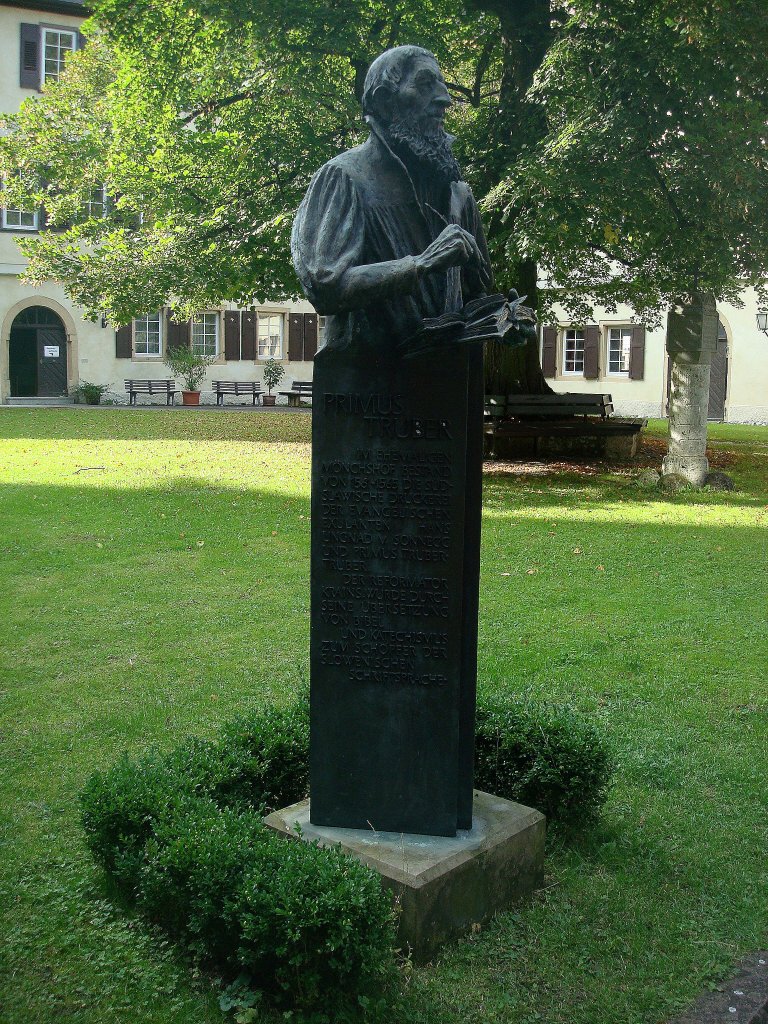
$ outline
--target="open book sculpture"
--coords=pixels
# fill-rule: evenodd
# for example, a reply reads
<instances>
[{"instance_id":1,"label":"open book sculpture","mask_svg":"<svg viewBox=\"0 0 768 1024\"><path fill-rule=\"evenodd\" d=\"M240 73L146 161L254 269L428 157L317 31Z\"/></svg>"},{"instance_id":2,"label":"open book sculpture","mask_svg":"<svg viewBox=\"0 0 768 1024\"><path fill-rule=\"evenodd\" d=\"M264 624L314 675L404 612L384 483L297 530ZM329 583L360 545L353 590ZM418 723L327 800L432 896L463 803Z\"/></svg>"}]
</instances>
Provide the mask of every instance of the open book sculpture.
<instances>
[{"instance_id":1,"label":"open book sculpture","mask_svg":"<svg viewBox=\"0 0 768 1024\"><path fill-rule=\"evenodd\" d=\"M399 345L399 350L405 359L439 348L447 344L462 344L495 340L511 346L522 346L537 332L534 311L523 305L526 296L519 297L513 288L507 297L501 294L493 294L476 299L468 303L458 312L447 313L437 317L424 319L419 330Z\"/></svg>"}]
</instances>

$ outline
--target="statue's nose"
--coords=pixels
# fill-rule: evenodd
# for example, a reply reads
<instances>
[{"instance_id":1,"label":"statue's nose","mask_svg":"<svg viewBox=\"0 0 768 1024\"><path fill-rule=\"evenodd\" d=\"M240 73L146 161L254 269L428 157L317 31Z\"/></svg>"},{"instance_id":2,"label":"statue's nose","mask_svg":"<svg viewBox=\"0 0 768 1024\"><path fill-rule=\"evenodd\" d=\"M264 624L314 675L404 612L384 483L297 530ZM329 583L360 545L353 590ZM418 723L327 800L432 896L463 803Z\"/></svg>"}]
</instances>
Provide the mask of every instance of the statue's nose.
<instances>
[{"instance_id":1,"label":"statue's nose","mask_svg":"<svg viewBox=\"0 0 768 1024\"><path fill-rule=\"evenodd\" d=\"M437 87L436 94L432 101L432 105L441 107L444 110L448 109L452 104L452 100L445 84L441 82Z\"/></svg>"}]
</instances>

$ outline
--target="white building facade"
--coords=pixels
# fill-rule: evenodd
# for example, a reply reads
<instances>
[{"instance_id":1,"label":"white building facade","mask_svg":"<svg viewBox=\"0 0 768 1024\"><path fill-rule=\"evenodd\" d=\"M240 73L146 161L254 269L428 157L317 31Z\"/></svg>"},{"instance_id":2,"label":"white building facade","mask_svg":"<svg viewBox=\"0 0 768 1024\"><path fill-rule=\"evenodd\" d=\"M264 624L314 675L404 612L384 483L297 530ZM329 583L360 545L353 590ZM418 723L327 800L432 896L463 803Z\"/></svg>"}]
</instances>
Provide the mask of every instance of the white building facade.
<instances>
[{"instance_id":1,"label":"white building facade","mask_svg":"<svg viewBox=\"0 0 768 1024\"><path fill-rule=\"evenodd\" d=\"M572 323L564 315L556 327L543 328L541 344L542 368L550 386L557 392L610 393L617 415L652 417L666 416L669 381L669 361L665 348L665 328L647 332L644 326L633 321L632 310L626 307L610 315L598 309L592 323ZM766 424L768 420L768 338L756 326L758 303L755 292L744 291L741 308L725 303L718 304L719 339L712 365L708 416L715 421Z\"/></svg>"},{"instance_id":2,"label":"white building facade","mask_svg":"<svg viewBox=\"0 0 768 1024\"><path fill-rule=\"evenodd\" d=\"M125 380L167 379L171 374L162 359L170 347L185 345L214 359L202 387L202 401L213 402L212 381L261 381L264 361L272 358L283 364L286 375L275 390L288 390L293 382L311 380L313 355L322 341L323 321L307 302L273 303L241 309L229 302L201 312L192 322L176 323L166 310L153 311L117 331L103 323L84 320L80 308L69 299L62 288L50 282L36 289L20 281L25 264L16 240L45 228L43 211L2 208L0 215L0 404L31 399L54 400L73 393L82 382L109 386L112 401L128 402ZM39 92L62 72L68 54L84 44L79 28L88 13L80 0L39 0L34 3L0 3L0 109L8 114L17 111L23 100ZM140 396L138 402L153 400Z\"/></svg>"},{"instance_id":3,"label":"white building facade","mask_svg":"<svg viewBox=\"0 0 768 1024\"><path fill-rule=\"evenodd\" d=\"M284 364L286 373L278 390L312 378L312 360L323 336L323 320L307 302L269 304L241 310L229 302L202 312L192 322L177 324L165 310L152 311L119 330L83 319L81 311L55 283L35 289L19 280L25 264L17 246L17 238L45 229L42 211L2 208L0 224L0 404L27 399L54 399L73 392L84 382L109 386L111 400L126 402L125 379L165 379L171 375L162 360L169 347L185 345L214 358L203 384L203 401L213 401L212 380L261 381L264 362L271 357ZM665 416L669 371L663 330L647 331L625 310L616 315L597 312L594 323L576 324L563 319L557 327L542 330L542 369L555 391L611 393L617 414L636 416ZM0 110L14 113L23 100L39 92L61 73L68 53L84 45L78 29L87 14L80 0L40 0L36 3L0 3ZM743 309L724 304L719 308L720 340L712 371L709 418L731 422L768 423L768 339L756 328L757 296L745 292Z\"/></svg>"}]
</instances>

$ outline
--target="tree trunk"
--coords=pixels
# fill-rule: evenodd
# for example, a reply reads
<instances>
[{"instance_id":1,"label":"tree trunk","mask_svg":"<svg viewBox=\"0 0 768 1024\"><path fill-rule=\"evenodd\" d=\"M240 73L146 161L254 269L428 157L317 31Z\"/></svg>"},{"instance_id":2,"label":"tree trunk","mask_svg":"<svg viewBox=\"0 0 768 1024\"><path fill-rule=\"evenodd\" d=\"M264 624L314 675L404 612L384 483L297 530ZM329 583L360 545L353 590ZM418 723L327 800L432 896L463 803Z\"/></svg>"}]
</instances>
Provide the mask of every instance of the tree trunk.
<instances>
[{"instance_id":1,"label":"tree trunk","mask_svg":"<svg viewBox=\"0 0 768 1024\"><path fill-rule=\"evenodd\" d=\"M671 386L669 408L669 448L662 467L663 474L677 473L696 486L702 486L709 470L706 454L707 421L711 360L717 346L718 318L714 296L702 293L694 293L668 314L666 347L671 361Z\"/></svg>"},{"instance_id":2,"label":"tree trunk","mask_svg":"<svg viewBox=\"0 0 768 1024\"><path fill-rule=\"evenodd\" d=\"M503 56L498 106L489 122L487 144L479 172L474 175L473 185L481 195L486 193L497 184L526 145L534 145L546 134L546 121L543 109L527 101L526 95L552 41L551 0L470 0L470 6L498 17L502 36ZM512 348L494 342L485 347L485 384L487 392L493 394L543 394L552 392L541 371L538 340L534 339L524 347ZM526 304L535 310L538 306L536 263L531 260L510 261L506 253L506 239L510 230L498 213L485 216L489 246L494 257L497 290L505 292L512 288L527 296Z\"/></svg>"}]
</instances>

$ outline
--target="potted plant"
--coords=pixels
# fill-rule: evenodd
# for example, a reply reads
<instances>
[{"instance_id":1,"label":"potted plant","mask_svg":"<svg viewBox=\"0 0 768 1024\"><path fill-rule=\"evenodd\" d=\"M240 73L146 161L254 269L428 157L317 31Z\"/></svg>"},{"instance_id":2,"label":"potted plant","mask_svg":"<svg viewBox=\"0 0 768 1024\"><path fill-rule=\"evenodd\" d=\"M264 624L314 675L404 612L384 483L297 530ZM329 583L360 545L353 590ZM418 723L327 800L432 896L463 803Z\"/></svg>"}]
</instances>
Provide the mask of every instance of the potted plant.
<instances>
[{"instance_id":1,"label":"potted plant","mask_svg":"<svg viewBox=\"0 0 768 1024\"><path fill-rule=\"evenodd\" d=\"M109 391L109 385L103 384L96 384L82 380L78 385L74 392L75 401L91 405L96 405L100 404L102 396Z\"/></svg>"},{"instance_id":2,"label":"potted plant","mask_svg":"<svg viewBox=\"0 0 768 1024\"><path fill-rule=\"evenodd\" d=\"M262 396L262 401L264 406L275 406L276 396L272 396L272 388L278 384L284 375L285 371L283 366L274 359L270 358L264 363L263 372L263 382L267 387L268 391L267 395Z\"/></svg>"},{"instance_id":3,"label":"potted plant","mask_svg":"<svg viewBox=\"0 0 768 1024\"><path fill-rule=\"evenodd\" d=\"M182 405L199 405L200 399L200 387L208 367L213 362L215 357L199 354L186 347L170 348L163 360L175 377L180 377L183 383L182 400Z\"/></svg>"}]
</instances>

